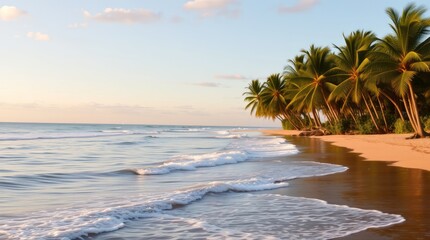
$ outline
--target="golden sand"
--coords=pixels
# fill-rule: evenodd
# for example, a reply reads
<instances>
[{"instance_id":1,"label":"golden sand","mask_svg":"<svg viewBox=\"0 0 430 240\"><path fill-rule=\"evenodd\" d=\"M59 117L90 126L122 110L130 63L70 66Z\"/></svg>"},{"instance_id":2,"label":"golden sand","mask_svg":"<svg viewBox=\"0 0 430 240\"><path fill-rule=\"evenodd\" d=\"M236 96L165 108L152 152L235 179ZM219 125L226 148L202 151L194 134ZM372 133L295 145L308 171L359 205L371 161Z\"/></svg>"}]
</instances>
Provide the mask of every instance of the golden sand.
<instances>
[{"instance_id":1,"label":"golden sand","mask_svg":"<svg viewBox=\"0 0 430 240\"><path fill-rule=\"evenodd\" d=\"M333 135L314 137L331 143L337 146L349 148L354 152L358 153L367 160L374 161L384 161L393 162L389 165L400 167L419 169L430 171L430 138L422 139L405 139L413 134L385 134L383 135ZM301 131L287 130L262 130L264 134L272 135L289 136L298 135Z\"/></svg>"}]
</instances>

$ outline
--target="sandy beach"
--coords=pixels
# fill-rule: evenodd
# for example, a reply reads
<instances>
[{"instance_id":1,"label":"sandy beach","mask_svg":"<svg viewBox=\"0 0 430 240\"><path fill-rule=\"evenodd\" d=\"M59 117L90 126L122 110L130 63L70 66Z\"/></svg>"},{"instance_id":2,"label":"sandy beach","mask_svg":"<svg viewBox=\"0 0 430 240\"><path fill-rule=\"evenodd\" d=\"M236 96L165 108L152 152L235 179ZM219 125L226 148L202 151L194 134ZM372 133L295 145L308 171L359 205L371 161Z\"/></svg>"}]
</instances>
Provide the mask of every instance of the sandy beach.
<instances>
[{"instance_id":1,"label":"sandy beach","mask_svg":"<svg viewBox=\"0 0 430 240\"><path fill-rule=\"evenodd\" d=\"M280 130L263 130L263 134L285 136L293 143L303 147L301 152L309 157L314 161L343 165L349 167L348 172L311 179L299 180L289 188L287 194L320 199L332 203L367 209L377 209L381 211L403 215L406 221L400 224L378 229L369 229L340 239L350 240L373 239L381 240L390 239L430 239L430 212L426 206L429 200L430 187L426 184L430 178L430 139L405 139L412 134L360 135L338 135L303 137L295 137L302 131Z\"/></svg>"},{"instance_id":2,"label":"sandy beach","mask_svg":"<svg viewBox=\"0 0 430 240\"><path fill-rule=\"evenodd\" d=\"M342 135L314 136L311 138L317 138L323 141L332 143L334 145L347 148L352 150L352 152L357 153L368 161L382 161L391 162L389 165L400 167L425 170L430 171L430 139L405 139L412 134L387 134L383 135ZM262 133L270 135L291 136L298 135L301 131L289 130L263 130Z\"/></svg>"}]
</instances>

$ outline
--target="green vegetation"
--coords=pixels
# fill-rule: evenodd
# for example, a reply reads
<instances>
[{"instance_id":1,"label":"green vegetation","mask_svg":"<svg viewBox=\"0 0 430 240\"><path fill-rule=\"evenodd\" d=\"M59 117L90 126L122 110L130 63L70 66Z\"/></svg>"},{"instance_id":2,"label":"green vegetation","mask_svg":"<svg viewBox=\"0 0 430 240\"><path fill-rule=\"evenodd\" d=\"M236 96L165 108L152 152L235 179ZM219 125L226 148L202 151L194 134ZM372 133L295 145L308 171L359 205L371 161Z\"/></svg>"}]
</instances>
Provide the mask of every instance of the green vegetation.
<instances>
[{"instance_id":1,"label":"green vegetation","mask_svg":"<svg viewBox=\"0 0 430 240\"><path fill-rule=\"evenodd\" d=\"M311 46L289 61L282 74L272 74L266 81L252 80L245 93L246 109L250 109L251 113L257 117L281 120L283 128L297 130L323 127L335 134L355 132L363 134L396 132L415 132L414 137L424 137L429 134L424 130L430 130L430 117L422 117L430 115L430 36L430 18L424 16L426 9L409 3L400 14L390 7L386 11L391 21L392 33L382 38L378 38L371 31L356 31L344 37L345 45L334 45L333 49L326 47Z\"/></svg>"},{"instance_id":2,"label":"green vegetation","mask_svg":"<svg viewBox=\"0 0 430 240\"><path fill-rule=\"evenodd\" d=\"M407 133L409 133L413 131L411 123L407 120L405 120L397 119L397 120L394 125L394 132L398 134Z\"/></svg>"}]
</instances>

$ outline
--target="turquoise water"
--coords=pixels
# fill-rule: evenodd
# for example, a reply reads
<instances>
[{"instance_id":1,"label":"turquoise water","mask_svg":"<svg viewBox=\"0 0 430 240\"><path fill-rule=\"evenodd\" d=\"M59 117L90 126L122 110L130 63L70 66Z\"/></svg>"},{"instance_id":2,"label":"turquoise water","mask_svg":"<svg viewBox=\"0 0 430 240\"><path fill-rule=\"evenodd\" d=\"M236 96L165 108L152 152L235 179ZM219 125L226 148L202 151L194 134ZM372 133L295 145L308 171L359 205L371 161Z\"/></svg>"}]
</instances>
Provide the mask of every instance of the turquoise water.
<instances>
[{"instance_id":1,"label":"turquoise water","mask_svg":"<svg viewBox=\"0 0 430 240\"><path fill-rule=\"evenodd\" d=\"M328 239L347 235L373 227L382 227L404 221L403 217L372 210L366 210L329 204L320 200L281 195L265 191L280 188L288 188L288 182L294 179L332 174L347 171L346 167L309 161L290 160L288 156L300 154L296 146L279 137L264 136L250 129L230 127L190 126L107 125L73 124L25 124L3 123L0 127L0 191L0 239Z\"/></svg>"}]
</instances>

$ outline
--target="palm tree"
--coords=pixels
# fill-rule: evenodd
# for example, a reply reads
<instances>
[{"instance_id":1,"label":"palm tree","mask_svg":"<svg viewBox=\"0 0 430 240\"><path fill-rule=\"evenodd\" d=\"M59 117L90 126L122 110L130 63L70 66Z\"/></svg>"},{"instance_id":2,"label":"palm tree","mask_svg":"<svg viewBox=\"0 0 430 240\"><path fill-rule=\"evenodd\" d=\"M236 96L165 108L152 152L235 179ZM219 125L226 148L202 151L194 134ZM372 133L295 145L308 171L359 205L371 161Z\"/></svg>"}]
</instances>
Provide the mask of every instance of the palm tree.
<instances>
[{"instance_id":1,"label":"palm tree","mask_svg":"<svg viewBox=\"0 0 430 240\"><path fill-rule=\"evenodd\" d=\"M394 33L388 35L382 39L378 39L379 43L372 55L373 62L371 67L375 75L376 80L383 83L388 81L395 93L402 99L406 112L415 132L415 137L423 137L428 135L424 130L421 122L418 107L416 101L417 97L414 88L414 81L417 75L421 72L429 72L430 70L428 61L430 57L430 37L426 37L430 29L430 18L423 17L426 8L416 7L413 3L406 6L401 15L392 8L388 8L386 11L392 22L390 25Z\"/></svg>"},{"instance_id":2,"label":"palm tree","mask_svg":"<svg viewBox=\"0 0 430 240\"><path fill-rule=\"evenodd\" d=\"M250 110L251 116L253 113L257 117L265 117L267 116L266 111L266 107L265 107L263 102L261 96L263 89L263 85L257 78L256 80L252 80L252 82L248 85L247 89L248 91L242 94L246 96L244 100L249 103L245 106L245 110L251 108L251 112Z\"/></svg>"},{"instance_id":3,"label":"palm tree","mask_svg":"<svg viewBox=\"0 0 430 240\"><path fill-rule=\"evenodd\" d=\"M290 100L286 98L288 91L286 81L282 78L280 74L273 74L268 77L261 95L263 101L268 115L272 116L273 120L277 116L281 116L280 120L283 121L284 119L288 120L295 129L299 129L304 127L303 123L299 117L288 109L287 110L287 106Z\"/></svg>"},{"instance_id":4,"label":"palm tree","mask_svg":"<svg viewBox=\"0 0 430 240\"><path fill-rule=\"evenodd\" d=\"M347 36L344 35L345 45L341 46L333 45L340 52L335 57L336 66L334 69L338 72L334 75L339 78L341 82L336 87L331 93L329 97L329 101L335 100L336 102L343 101L341 111L346 112L352 117L357 125L357 121L355 117L356 114L352 106L354 105L358 106L364 101L367 111L376 129L379 131L379 127L375 117L378 117L377 112L372 112L370 103L372 102L371 96L366 86L367 77L368 75L366 70L370 62L368 54L373 48L373 44L376 39L375 35L369 31L356 31Z\"/></svg>"},{"instance_id":5,"label":"palm tree","mask_svg":"<svg viewBox=\"0 0 430 240\"><path fill-rule=\"evenodd\" d=\"M302 53L306 56L305 64L306 66L301 69L297 73L290 76L290 81L298 85L300 89L292 99L288 106L293 106L298 111L304 111L312 113L315 124L319 127L321 127L321 120L319 116L319 110L323 111L331 123L335 121L339 120L337 111L332 104L328 103L328 97L332 89L336 86L330 82L330 73L333 67L333 63L330 50L326 47L316 47L312 45L309 50L302 50Z\"/></svg>"},{"instance_id":6,"label":"palm tree","mask_svg":"<svg viewBox=\"0 0 430 240\"><path fill-rule=\"evenodd\" d=\"M272 116L282 115L287 116L286 109L287 103L284 97L285 93L285 81L281 80L280 74L273 74L268 77L261 95L263 101L265 106L267 106L267 113Z\"/></svg>"},{"instance_id":7,"label":"palm tree","mask_svg":"<svg viewBox=\"0 0 430 240\"><path fill-rule=\"evenodd\" d=\"M311 117L309 111L304 111L304 108L300 108L294 105L298 104L291 104L290 106L291 101L297 94L300 90L300 85L293 80L292 79L300 76L301 73L306 70L305 55L301 54L296 56L292 59L288 60L288 65L284 67L284 71L282 77L285 82L286 89L285 92L285 97L288 101L287 109L295 118L299 120L301 129L312 126L314 122L314 126L319 126L316 121L316 120Z\"/></svg>"}]
</instances>

